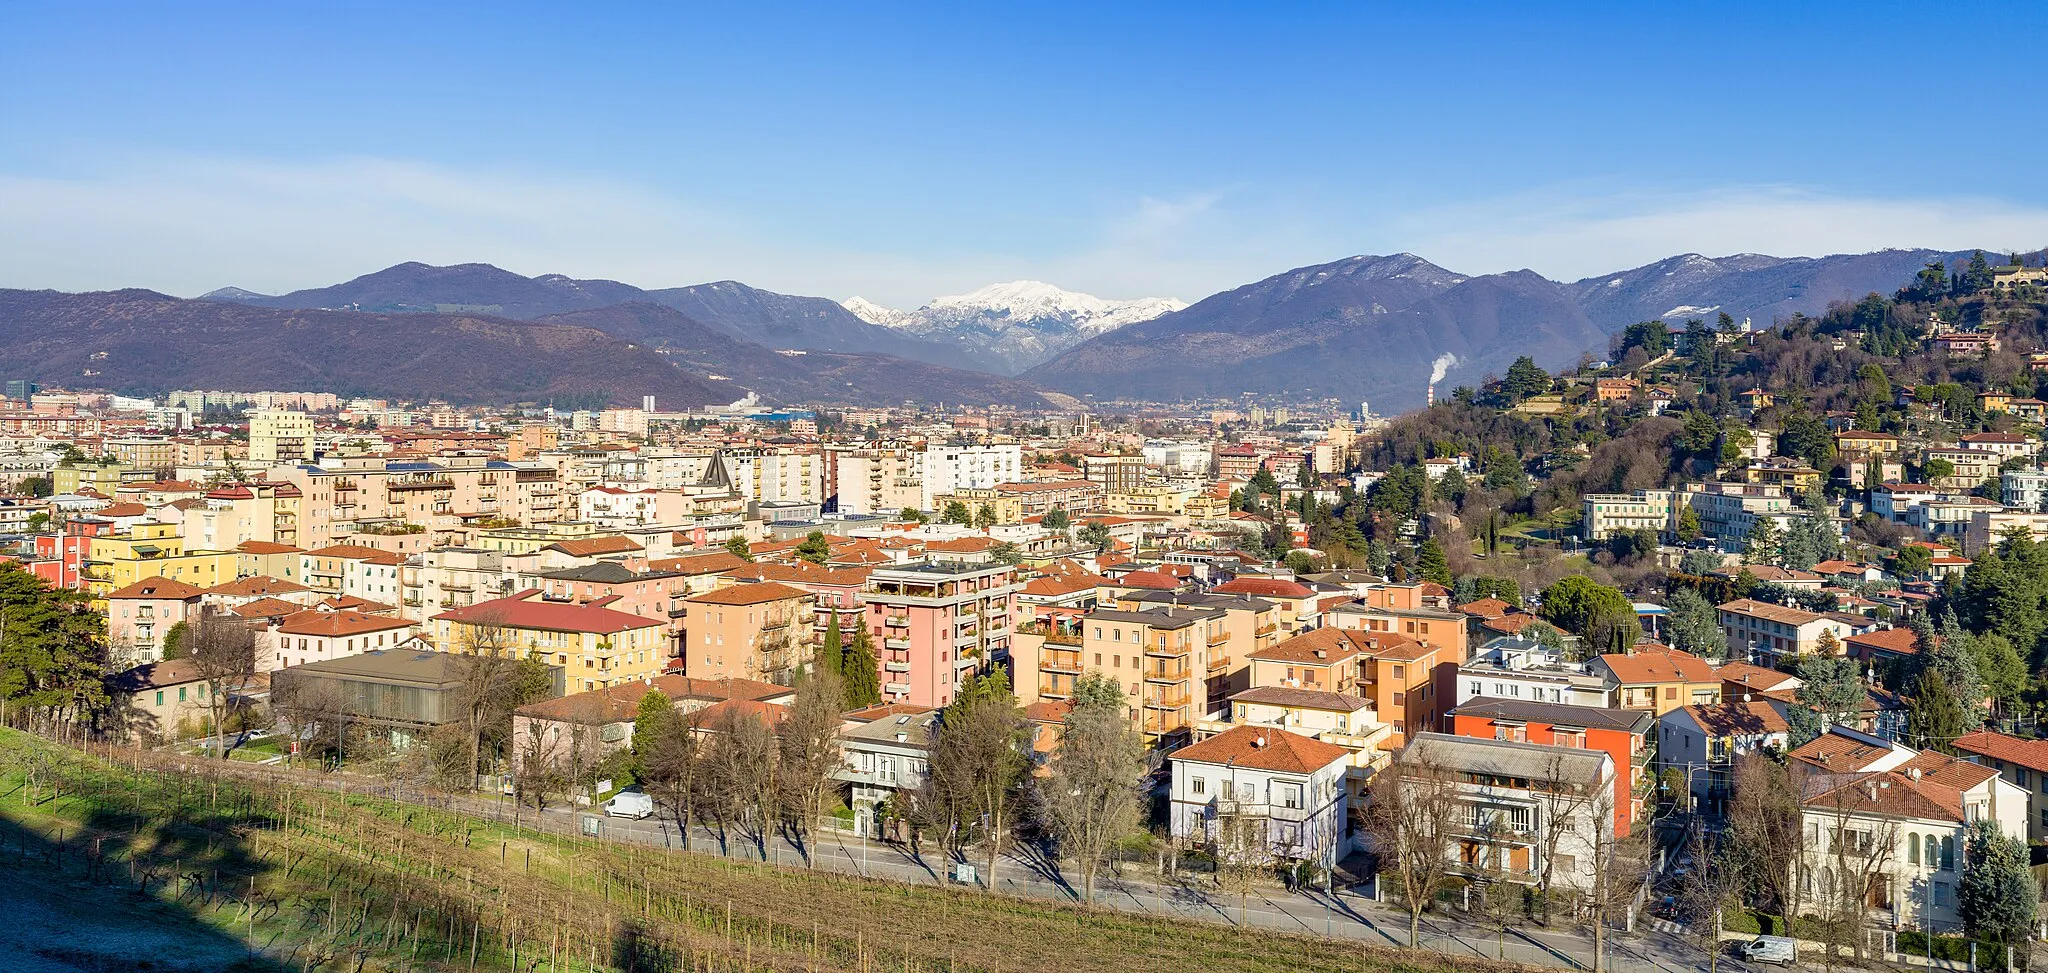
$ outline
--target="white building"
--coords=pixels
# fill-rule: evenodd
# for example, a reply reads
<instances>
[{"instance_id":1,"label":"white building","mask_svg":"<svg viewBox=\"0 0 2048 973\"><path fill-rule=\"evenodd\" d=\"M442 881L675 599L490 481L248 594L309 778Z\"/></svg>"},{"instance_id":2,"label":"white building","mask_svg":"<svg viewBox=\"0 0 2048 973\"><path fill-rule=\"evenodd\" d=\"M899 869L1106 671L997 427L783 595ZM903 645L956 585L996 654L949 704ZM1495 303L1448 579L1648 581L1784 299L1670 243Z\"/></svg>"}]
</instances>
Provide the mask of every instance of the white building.
<instances>
[{"instance_id":1,"label":"white building","mask_svg":"<svg viewBox=\"0 0 2048 973\"><path fill-rule=\"evenodd\" d=\"M1273 727L1240 726L1171 753L1171 832L1174 837L1230 845L1232 821L1249 821L1253 829L1263 829L1263 848L1218 848L1221 853L1311 862L1330 868L1356 846L1351 820L1352 786L1349 780L1352 750Z\"/></svg>"},{"instance_id":2,"label":"white building","mask_svg":"<svg viewBox=\"0 0 2048 973\"><path fill-rule=\"evenodd\" d=\"M1461 874L1502 875L1512 881L1535 882L1544 872L1548 852L1551 880L1559 887L1591 891L1596 874L1596 863L1603 849L1611 849L1615 834L1615 761L1607 752L1503 740L1478 739L1429 732L1418 734L1388 772L1446 779L1459 789L1463 812L1458 822L1458 859L1453 869Z\"/></svg>"},{"instance_id":3,"label":"white building","mask_svg":"<svg viewBox=\"0 0 2048 973\"><path fill-rule=\"evenodd\" d=\"M921 492L921 509L934 510L934 498L966 489L988 489L1003 483L1022 481L1022 446L1012 445L971 446L930 445L920 454Z\"/></svg>"},{"instance_id":4,"label":"white building","mask_svg":"<svg viewBox=\"0 0 2048 973\"><path fill-rule=\"evenodd\" d=\"M310 462L314 454L314 422L307 413L278 409L262 409L251 414L248 457L252 465L268 465Z\"/></svg>"},{"instance_id":5,"label":"white building","mask_svg":"<svg viewBox=\"0 0 2048 973\"><path fill-rule=\"evenodd\" d=\"M1533 639L1505 637L1489 641L1459 668L1456 683L1456 702L1461 704L1480 697L1514 699L1606 708L1613 705L1613 690L1602 676L1593 673L1587 664L1570 662Z\"/></svg>"},{"instance_id":6,"label":"white building","mask_svg":"<svg viewBox=\"0 0 2048 973\"><path fill-rule=\"evenodd\" d=\"M1809 902L1845 881L1863 884L1862 905L1878 920L1941 933L1961 931L1957 887L1968 868L1964 848L1970 825L1981 820L1995 821L2003 835L2026 839L2028 793L1998 775L1996 770L1929 750L1889 770L1814 774L1804 781L1802 808L1804 861L1798 862L1796 879Z\"/></svg>"},{"instance_id":7,"label":"white building","mask_svg":"<svg viewBox=\"0 0 2048 973\"><path fill-rule=\"evenodd\" d=\"M2006 507L2029 511L2041 511L2048 508L2048 470L2036 468L2004 471L2001 476L2001 499Z\"/></svg>"},{"instance_id":8,"label":"white building","mask_svg":"<svg viewBox=\"0 0 2048 973\"><path fill-rule=\"evenodd\" d=\"M1658 722L1657 764L1661 770L1676 770L1685 775L1697 811L1719 808L1730 794L1736 758L1771 747L1784 748L1789 744L1789 726L1777 705L1768 700L1725 700L1720 703L1679 707L1664 714Z\"/></svg>"}]
</instances>

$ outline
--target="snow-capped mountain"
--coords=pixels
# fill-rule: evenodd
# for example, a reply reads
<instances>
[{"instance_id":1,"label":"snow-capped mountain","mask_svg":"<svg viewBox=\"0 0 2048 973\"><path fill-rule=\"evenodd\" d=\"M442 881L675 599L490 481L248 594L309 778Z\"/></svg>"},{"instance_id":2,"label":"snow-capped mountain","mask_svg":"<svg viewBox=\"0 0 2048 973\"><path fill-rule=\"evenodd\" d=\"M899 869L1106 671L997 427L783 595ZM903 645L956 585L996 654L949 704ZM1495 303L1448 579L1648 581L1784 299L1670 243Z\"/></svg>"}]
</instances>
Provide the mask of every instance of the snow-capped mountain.
<instances>
[{"instance_id":1,"label":"snow-capped mountain","mask_svg":"<svg viewBox=\"0 0 2048 973\"><path fill-rule=\"evenodd\" d=\"M1184 301L1168 298L1149 298L1127 301L1109 300L1036 281L1016 281L986 286L967 294L938 297L917 311L904 311L883 307L856 296L842 305L854 315L870 323L901 330L931 340L954 343L974 351L1013 374L1032 367L1089 338L1129 325L1154 319L1187 306Z\"/></svg>"}]
</instances>

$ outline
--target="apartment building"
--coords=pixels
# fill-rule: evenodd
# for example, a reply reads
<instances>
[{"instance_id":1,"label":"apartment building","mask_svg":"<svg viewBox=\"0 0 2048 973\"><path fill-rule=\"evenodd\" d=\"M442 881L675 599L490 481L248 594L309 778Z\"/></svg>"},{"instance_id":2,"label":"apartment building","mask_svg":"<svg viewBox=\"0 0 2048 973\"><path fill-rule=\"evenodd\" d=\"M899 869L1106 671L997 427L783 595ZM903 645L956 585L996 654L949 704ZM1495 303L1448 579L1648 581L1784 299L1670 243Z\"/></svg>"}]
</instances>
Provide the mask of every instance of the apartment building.
<instances>
[{"instance_id":1,"label":"apartment building","mask_svg":"<svg viewBox=\"0 0 2048 973\"><path fill-rule=\"evenodd\" d=\"M1749 653L1768 664L1769 660L1811 654L1817 651L1822 633L1832 634L1838 646L1856 632L1856 627L1839 618L1752 599L1740 599L1717 606L1718 614L1731 657L1740 658Z\"/></svg>"},{"instance_id":2,"label":"apartment building","mask_svg":"<svg viewBox=\"0 0 2048 973\"><path fill-rule=\"evenodd\" d=\"M1992 769L2026 797L2025 838L2034 844L2048 838L2048 740L2023 738L1988 730L1978 730L1954 740L1953 746L1965 758ZM2008 835L2020 836L2019 832L2009 830Z\"/></svg>"},{"instance_id":3,"label":"apartment building","mask_svg":"<svg viewBox=\"0 0 2048 973\"><path fill-rule=\"evenodd\" d=\"M582 604L544 599L542 591L536 588L440 613L429 620L433 641L441 650L463 654L490 654L518 658L535 657L565 670L567 688L580 691L645 680L659 673L666 660L665 621L642 617L611 609L605 599Z\"/></svg>"},{"instance_id":4,"label":"apartment building","mask_svg":"<svg viewBox=\"0 0 2048 973\"><path fill-rule=\"evenodd\" d=\"M310 463L315 456L315 427L311 416L303 412L278 409L261 409L250 414L249 442L249 459L253 464L272 465L283 463Z\"/></svg>"},{"instance_id":5,"label":"apartment building","mask_svg":"<svg viewBox=\"0 0 2048 973\"><path fill-rule=\"evenodd\" d=\"M1215 609L1161 607L1148 610L1097 609L1079 619L1082 665L1115 680L1126 692L1135 726L1148 738L1163 739L1186 734L1208 712L1208 650L1212 643L1220 645L1229 639L1225 613Z\"/></svg>"},{"instance_id":6,"label":"apartment building","mask_svg":"<svg viewBox=\"0 0 2048 973\"><path fill-rule=\"evenodd\" d=\"M417 624L411 620L368 614L352 610L317 608L297 612L284 617L258 636L257 657L259 671L268 671L362 654L370 651L396 648L413 637Z\"/></svg>"},{"instance_id":7,"label":"apartment building","mask_svg":"<svg viewBox=\"0 0 2048 973\"><path fill-rule=\"evenodd\" d=\"M206 492L197 503L182 510L182 534L196 548L211 550L229 550L249 541L294 545L298 544L303 492L291 482L258 482L224 484Z\"/></svg>"},{"instance_id":8,"label":"apartment building","mask_svg":"<svg viewBox=\"0 0 2048 973\"><path fill-rule=\"evenodd\" d=\"M775 582L735 584L683 599L686 614L684 660L685 674L694 679L740 678L788 685L811 658L812 595L804 590Z\"/></svg>"},{"instance_id":9,"label":"apartment building","mask_svg":"<svg viewBox=\"0 0 2048 973\"><path fill-rule=\"evenodd\" d=\"M1731 793L1735 765L1740 757L1770 748L1785 749L1789 744L1789 728L1779 704L1767 699L1729 700L1677 707L1661 712L1657 728L1656 761L1660 769L1674 769L1686 774L1694 811L1719 815Z\"/></svg>"},{"instance_id":10,"label":"apartment building","mask_svg":"<svg viewBox=\"0 0 2048 973\"><path fill-rule=\"evenodd\" d=\"M1680 707L1712 704L1721 700L1721 680L1713 668L1697 656L1652 643L1635 646L1631 652L1603 654L1590 663L1591 671L1603 678L1616 706L1626 709L1641 709L1660 716Z\"/></svg>"},{"instance_id":11,"label":"apartment building","mask_svg":"<svg viewBox=\"0 0 2048 973\"><path fill-rule=\"evenodd\" d=\"M1452 787L1458 792L1461 814L1454 827L1458 835L1453 873L1472 877L1499 878L1528 885L1548 872L1551 881L1560 888L1591 888L1597 859L1615 838L1617 809L1611 805L1618 771L1610 753L1516 741L1424 733L1396 757L1390 772Z\"/></svg>"},{"instance_id":12,"label":"apartment building","mask_svg":"<svg viewBox=\"0 0 2048 973\"><path fill-rule=\"evenodd\" d=\"M1400 749L1414 734L1435 728L1451 694L1450 678L1456 664L1447 647L1435 646L1401 634L1322 627L1289 638L1249 655L1251 686L1311 689L1364 697L1393 731L1384 745L1390 750Z\"/></svg>"},{"instance_id":13,"label":"apartment building","mask_svg":"<svg viewBox=\"0 0 2048 973\"><path fill-rule=\"evenodd\" d=\"M109 655L116 667L124 668L162 660L165 638L173 627L197 620L201 614L204 589L172 579L151 576L109 593L106 597Z\"/></svg>"},{"instance_id":14,"label":"apartment building","mask_svg":"<svg viewBox=\"0 0 2048 973\"><path fill-rule=\"evenodd\" d=\"M951 703L966 673L1007 657L1018 585L1015 567L998 563L982 564L923 562L874 569L864 594L866 622L876 642L884 699L938 708Z\"/></svg>"},{"instance_id":15,"label":"apartment building","mask_svg":"<svg viewBox=\"0 0 2048 973\"><path fill-rule=\"evenodd\" d=\"M1613 783L1614 830L1617 837L1627 837L1655 780L1650 770L1656 718L1646 711L1485 697L1462 702L1450 713L1451 731L1455 736L1521 742L1608 753L1617 771Z\"/></svg>"}]
</instances>

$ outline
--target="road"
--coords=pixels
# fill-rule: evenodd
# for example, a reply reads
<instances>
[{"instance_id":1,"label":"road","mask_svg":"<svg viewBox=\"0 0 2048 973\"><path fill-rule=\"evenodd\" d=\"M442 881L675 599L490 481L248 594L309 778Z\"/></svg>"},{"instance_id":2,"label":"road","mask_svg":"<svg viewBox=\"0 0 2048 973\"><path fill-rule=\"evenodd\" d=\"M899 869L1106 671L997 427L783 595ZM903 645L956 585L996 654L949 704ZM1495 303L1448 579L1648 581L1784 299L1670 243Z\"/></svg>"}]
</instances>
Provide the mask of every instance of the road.
<instances>
[{"instance_id":1,"label":"road","mask_svg":"<svg viewBox=\"0 0 2048 973\"><path fill-rule=\"evenodd\" d=\"M1150 868L1125 868L1123 876L1105 872L1097 881L1096 904L1124 911L1350 940L1391 947L1410 947L1406 911L1346 889L1295 891L1272 887L1250 892L1242 902L1203 879L1162 879ZM735 835L724 841L715 829L694 827L686 847L674 823L657 817L644 819L612 818L578 808L550 808L537 823L534 812L488 796L454 796L351 774L293 771L271 766L232 762L207 768L252 776L288 776L300 785L386 797L398 801L465 812L558 833L594 833L602 839L799 868L807 866L800 846L776 834L758 842ZM1494 959L1569 970L1592 969L1592 937L1582 929L1519 927L1503 931L1460 920L1453 912L1425 915L1414 946L1452 957ZM936 848L921 856L900 845L873 841L830 829L818 833L812 867L881 880L931 885L951 884L952 866ZM1707 973L1709 957L1666 923L1646 922L1634 933L1616 932L1607 937L1608 969L1652 973ZM993 892L1064 902L1079 902L1079 890L1047 863L1013 852L998 863ZM1745 964L1723 956L1718 969L1732 973L1757 973ZM978 887L988 887L985 858L976 862Z\"/></svg>"}]
</instances>

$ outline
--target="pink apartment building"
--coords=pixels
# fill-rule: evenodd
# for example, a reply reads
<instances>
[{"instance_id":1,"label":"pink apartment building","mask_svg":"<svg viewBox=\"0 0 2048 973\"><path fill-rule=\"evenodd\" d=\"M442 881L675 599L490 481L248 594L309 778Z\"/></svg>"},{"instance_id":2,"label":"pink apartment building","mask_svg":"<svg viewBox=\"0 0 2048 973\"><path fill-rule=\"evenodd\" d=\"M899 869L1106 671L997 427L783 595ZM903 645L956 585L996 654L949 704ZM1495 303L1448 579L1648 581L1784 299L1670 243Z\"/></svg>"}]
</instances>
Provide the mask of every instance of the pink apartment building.
<instances>
[{"instance_id":1,"label":"pink apartment building","mask_svg":"<svg viewBox=\"0 0 2048 973\"><path fill-rule=\"evenodd\" d=\"M1017 592L1016 569L1011 565L920 563L879 569L871 573L867 590L862 595L881 670L879 677L885 701L936 707L950 705L966 673L1008 657L1009 637Z\"/></svg>"}]
</instances>

